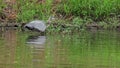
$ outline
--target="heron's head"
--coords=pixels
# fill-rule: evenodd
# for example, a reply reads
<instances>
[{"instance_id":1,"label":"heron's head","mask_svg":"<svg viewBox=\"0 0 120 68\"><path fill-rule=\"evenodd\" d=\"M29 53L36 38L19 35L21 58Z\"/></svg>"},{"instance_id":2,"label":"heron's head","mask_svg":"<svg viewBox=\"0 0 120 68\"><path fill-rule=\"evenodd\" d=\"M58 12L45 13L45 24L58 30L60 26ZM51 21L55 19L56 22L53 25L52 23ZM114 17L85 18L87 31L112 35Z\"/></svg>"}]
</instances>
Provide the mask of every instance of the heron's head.
<instances>
[{"instance_id":1,"label":"heron's head","mask_svg":"<svg viewBox=\"0 0 120 68\"><path fill-rule=\"evenodd\" d=\"M47 24L51 24L51 22L55 20L55 17L54 16L50 16L47 21Z\"/></svg>"}]
</instances>

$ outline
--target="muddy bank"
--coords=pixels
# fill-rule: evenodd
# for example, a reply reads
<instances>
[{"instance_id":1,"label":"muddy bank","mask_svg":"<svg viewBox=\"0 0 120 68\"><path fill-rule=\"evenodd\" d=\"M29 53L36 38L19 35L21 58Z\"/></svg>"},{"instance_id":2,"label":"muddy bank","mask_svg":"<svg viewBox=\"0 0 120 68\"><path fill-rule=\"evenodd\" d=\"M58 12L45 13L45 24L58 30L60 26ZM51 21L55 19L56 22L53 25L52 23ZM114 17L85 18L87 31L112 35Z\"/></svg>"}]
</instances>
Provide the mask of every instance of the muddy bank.
<instances>
[{"instance_id":1,"label":"muddy bank","mask_svg":"<svg viewBox=\"0 0 120 68\"><path fill-rule=\"evenodd\" d=\"M0 27L18 27L22 24L19 23L0 23Z\"/></svg>"},{"instance_id":2,"label":"muddy bank","mask_svg":"<svg viewBox=\"0 0 120 68\"><path fill-rule=\"evenodd\" d=\"M64 24L52 23L51 22L50 27L49 29L46 30L49 30L50 28L58 29L58 28L61 29L67 30L68 28L71 29L79 29L77 30L81 29L94 30L101 30L102 28L102 30L106 29L111 30L116 30L120 31L120 25L118 25L114 28L108 28L110 27L106 28L103 28L105 27L96 23L92 23L84 25L78 25ZM17 27L15 28L20 27L21 27L22 23L0 23L0 27Z\"/></svg>"}]
</instances>

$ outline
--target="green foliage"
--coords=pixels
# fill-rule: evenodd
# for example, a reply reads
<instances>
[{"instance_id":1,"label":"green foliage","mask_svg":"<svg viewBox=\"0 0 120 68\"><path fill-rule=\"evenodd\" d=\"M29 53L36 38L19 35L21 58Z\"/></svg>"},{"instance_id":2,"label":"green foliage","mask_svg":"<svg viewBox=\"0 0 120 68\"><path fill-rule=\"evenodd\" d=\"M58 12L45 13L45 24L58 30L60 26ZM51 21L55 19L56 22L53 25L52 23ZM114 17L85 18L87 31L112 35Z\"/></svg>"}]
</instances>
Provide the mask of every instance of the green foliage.
<instances>
[{"instance_id":1,"label":"green foliage","mask_svg":"<svg viewBox=\"0 0 120 68\"><path fill-rule=\"evenodd\" d=\"M78 17L74 18L72 23L78 25L82 25L84 22L84 20Z\"/></svg>"},{"instance_id":2,"label":"green foliage","mask_svg":"<svg viewBox=\"0 0 120 68\"><path fill-rule=\"evenodd\" d=\"M32 0L32 2L28 0L23 1L25 0L19 0L18 2L20 7L19 8L20 12L19 10L18 17L18 21L24 21L24 22L32 20L37 18L38 19L48 19L48 15L49 16L51 11L51 7L52 1L50 0L46 0L46 1L44 4L38 3L37 4L37 0Z\"/></svg>"},{"instance_id":3,"label":"green foliage","mask_svg":"<svg viewBox=\"0 0 120 68\"><path fill-rule=\"evenodd\" d=\"M84 17L89 17L94 20L98 20L103 19L110 15L112 13L119 14L120 7L119 3L120 5L120 1L118 0L101 0L103 1L97 0L70 0L66 1L63 1L55 7L57 7L55 10L57 14L58 13L59 13L63 15L70 15ZM33 19L35 18L33 17L36 17L40 19L44 19L46 20L51 13L51 9L55 6L52 6L53 3L53 0L46 0L46 2L44 4L36 3L36 0L34 0L31 2L28 0L22 1L24 0L19 0L20 6L20 12L18 14L18 21L27 21Z\"/></svg>"},{"instance_id":4,"label":"green foliage","mask_svg":"<svg viewBox=\"0 0 120 68\"><path fill-rule=\"evenodd\" d=\"M13 7L12 5L12 9L15 9L17 12L17 22L29 22L29 21L37 19L42 20L46 20L50 17L49 16L53 15L57 16L54 18L60 18L54 22L57 22L55 23L62 24L60 23L65 24L71 24L71 20L72 21L72 25L75 25L84 26L84 24L92 23L95 22L99 22L101 26L102 25L106 27L105 28L109 27L114 28L116 28L116 25L118 25L119 20L114 18L120 17L120 0L61 0L61 2L59 3L54 4L53 0L45 0L45 2L43 3L39 3L38 0L19 0L15 1L17 2ZM1 18L3 16L2 12L3 13L2 9L6 7L9 7L2 1L4 0L0 0L0 16ZM59 31L61 27L56 27L58 28L57 30ZM67 19L67 23L66 21Z\"/></svg>"},{"instance_id":5,"label":"green foliage","mask_svg":"<svg viewBox=\"0 0 120 68\"><path fill-rule=\"evenodd\" d=\"M110 13L112 13L119 14L120 6L120 0L101 0L103 1L99 0L67 0L69 1L65 1L67 2L60 6L59 7L57 11L61 13L67 14L71 14L77 16L85 17L88 16L95 20L98 19L103 18L110 15Z\"/></svg>"},{"instance_id":6,"label":"green foliage","mask_svg":"<svg viewBox=\"0 0 120 68\"><path fill-rule=\"evenodd\" d=\"M2 10L5 6L6 8L6 6L3 1L4 0L0 0L0 17L2 14Z\"/></svg>"}]
</instances>

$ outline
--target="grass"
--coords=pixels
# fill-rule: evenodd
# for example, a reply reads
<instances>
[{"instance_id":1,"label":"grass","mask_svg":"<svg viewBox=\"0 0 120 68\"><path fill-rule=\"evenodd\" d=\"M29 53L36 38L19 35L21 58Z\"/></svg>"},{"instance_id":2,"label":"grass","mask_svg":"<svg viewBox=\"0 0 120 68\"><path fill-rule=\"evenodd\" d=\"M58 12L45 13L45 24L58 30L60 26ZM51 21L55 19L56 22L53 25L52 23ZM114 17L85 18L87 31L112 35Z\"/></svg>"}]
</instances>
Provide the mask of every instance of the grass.
<instances>
[{"instance_id":1,"label":"grass","mask_svg":"<svg viewBox=\"0 0 120 68\"><path fill-rule=\"evenodd\" d=\"M119 12L120 8L119 9L120 5L119 6L120 2L119 0L101 0L103 1L97 0L70 0L68 1L67 1L59 7L58 12L62 12L60 13L64 12L66 14L71 14L76 16L85 17L89 17L93 19L94 20L95 20L109 16L111 13L118 14L120 14Z\"/></svg>"},{"instance_id":2,"label":"grass","mask_svg":"<svg viewBox=\"0 0 120 68\"><path fill-rule=\"evenodd\" d=\"M28 0L22 1L24 0L19 0L18 2L20 7L17 9L19 9L18 14L18 19L17 19L20 23L22 21L23 22L27 22L31 20L36 19L47 20L50 15L51 6L51 2L53 1L47 0L48 1L43 4L37 3L36 4L36 0L34 0L31 2Z\"/></svg>"},{"instance_id":3,"label":"grass","mask_svg":"<svg viewBox=\"0 0 120 68\"><path fill-rule=\"evenodd\" d=\"M111 21L111 23L109 24L107 24L108 25L111 27L117 27L115 26L119 23L117 21L119 20L120 12L119 13L120 9L120 0L101 0L103 1L97 0L62 0L58 3L55 3L54 5L54 0L47 0L43 3L38 2L38 0L19 0L16 2L18 3L13 6L12 7L12 8L17 10L17 17L16 21L19 22L28 22L35 19L45 20L46 21L49 17L53 15L54 15L56 19L57 17L59 20L59 22L57 21L56 22L58 23L62 23L67 24L69 22L71 24L72 21L72 25L78 25L85 24L93 22L101 23L102 21L102 25L103 25L107 28L106 23L108 23L105 21L110 21L110 19L112 19L116 21ZM0 1L0 17L2 17L2 9L6 7L9 7L4 3L2 2L4 1ZM69 21L67 22L60 22L62 20L67 21ZM58 1L60 0L56 0ZM105 25L104 24L105 23Z\"/></svg>"},{"instance_id":4,"label":"grass","mask_svg":"<svg viewBox=\"0 0 120 68\"><path fill-rule=\"evenodd\" d=\"M3 10L4 7L5 9L6 5L4 2L3 4L3 0L0 0L0 18L3 17L4 17Z\"/></svg>"}]
</instances>

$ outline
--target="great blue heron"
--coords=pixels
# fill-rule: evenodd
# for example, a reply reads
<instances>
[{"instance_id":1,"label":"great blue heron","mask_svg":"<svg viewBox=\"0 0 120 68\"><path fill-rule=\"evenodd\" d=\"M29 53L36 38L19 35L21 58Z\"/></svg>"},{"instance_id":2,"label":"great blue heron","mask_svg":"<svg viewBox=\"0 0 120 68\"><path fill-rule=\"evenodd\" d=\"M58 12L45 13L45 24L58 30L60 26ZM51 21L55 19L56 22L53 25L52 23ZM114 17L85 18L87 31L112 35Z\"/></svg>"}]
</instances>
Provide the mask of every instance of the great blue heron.
<instances>
[{"instance_id":1,"label":"great blue heron","mask_svg":"<svg viewBox=\"0 0 120 68\"><path fill-rule=\"evenodd\" d=\"M22 24L22 30L24 30L26 28L30 30L37 30L37 31L44 32L46 29L50 24L52 19L53 20L54 18L53 16L49 17L49 18L46 24L44 21L41 21L41 20L34 20L34 21L32 21L26 24L24 23ZM46 25L47 24L47 25Z\"/></svg>"}]
</instances>

